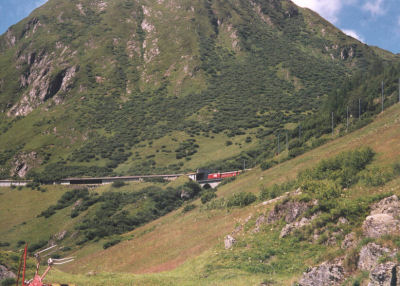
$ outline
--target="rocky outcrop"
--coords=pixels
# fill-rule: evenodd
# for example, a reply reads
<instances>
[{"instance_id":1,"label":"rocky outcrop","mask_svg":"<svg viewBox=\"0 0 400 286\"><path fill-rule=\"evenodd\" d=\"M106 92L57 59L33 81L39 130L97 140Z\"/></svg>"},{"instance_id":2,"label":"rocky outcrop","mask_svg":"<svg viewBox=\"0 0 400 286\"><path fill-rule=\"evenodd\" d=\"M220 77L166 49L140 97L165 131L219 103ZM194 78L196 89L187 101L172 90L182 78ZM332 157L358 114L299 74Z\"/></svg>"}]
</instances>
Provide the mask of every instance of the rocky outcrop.
<instances>
[{"instance_id":1,"label":"rocky outcrop","mask_svg":"<svg viewBox=\"0 0 400 286\"><path fill-rule=\"evenodd\" d=\"M280 238L283 238L291 234L294 230L299 229L310 224L317 216L318 215L314 215L310 218L303 217L300 221L297 221L286 225L281 231L280 236Z\"/></svg>"},{"instance_id":2,"label":"rocky outcrop","mask_svg":"<svg viewBox=\"0 0 400 286\"><path fill-rule=\"evenodd\" d=\"M309 271L305 272L299 282L299 286L324 286L339 285L344 279L345 275L343 266L340 263L334 264L326 262L318 266L311 268Z\"/></svg>"},{"instance_id":3,"label":"rocky outcrop","mask_svg":"<svg viewBox=\"0 0 400 286\"><path fill-rule=\"evenodd\" d=\"M25 88L26 90L20 100L11 108L7 114L9 116L24 116L30 113L41 104L54 97L54 103L59 104L63 98L56 96L60 91L67 92L71 87L77 70L77 66L66 66L58 71L56 71L54 67L56 64L54 58L54 53L49 54L46 50L29 52L23 51L19 51L18 55L17 66L21 70L23 66L24 71L19 78L21 88Z\"/></svg>"},{"instance_id":4,"label":"rocky outcrop","mask_svg":"<svg viewBox=\"0 0 400 286\"><path fill-rule=\"evenodd\" d=\"M395 286L400 285L400 273L399 275L400 268L399 266L392 262L388 262L386 263L380 264L375 267L370 273L370 280L368 286Z\"/></svg>"},{"instance_id":5,"label":"rocky outcrop","mask_svg":"<svg viewBox=\"0 0 400 286\"><path fill-rule=\"evenodd\" d=\"M2 265L0 265L0 281L4 279L11 278L16 278L16 275L11 271L7 269L8 268Z\"/></svg>"},{"instance_id":6,"label":"rocky outcrop","mask_svg":"<svg viewBox=\"0 0 400 286\"><path fill-rule=\"evenodd\" d=\"M306 211L309 207L308 203L293 201L288 201L281 204L276 205L274 209L270 212L267 219L268 223L272 223L277 221L282 218L284 218L285 222L288 223L292 223Z\"/></svg>"},{"instance_id":7,"label":"rocky outcrop","mask_svg":"<svg viewBox=\"0 0 400 286\"><path fill-rule=\"evenodd\" d=\"M15 156L12 162L12 166L10 175L13 177L18 176L16 177L24 178L28 171L37 165L39 162L38 154L36 152L32 151L33 152L26 153L22 153Z\"/></svg>"},{"instance_id":8,"label":"rocky outcrop","mask_svg":"<svg viewBox=\"0 0 400 286\"><path fill-rule=\"evenodd\" d=\"M358 268L359 269L363 271L370 271L376 267L379 263L379 259L384 256L393 257L395 256L395 252L374 243L370 243L364 246L363 246L361 250L359 255Z\"/></svg>"},{"instance_id":9,"label":"rocky outcrop","mask_svg":"<svg viewBox=\"0 0 400 286\"><path fill-rule=\"evenodd\" d=\"M356 236L354 232L347 234L342 242L341 247L343 249L348 249L356 246L357 242Z\"/></svg>"},{"instance_id":10,"label":"rocky outcrop","mask_svg":"<svg viewBox=\"0 0 400 286\"><path fill-rule=\"evenodd\" d=\"M363 231L365 236L372 238L378 238L385 235L391 235L400 233L400 222L399 218L400 212L400 203L398 197L395 195L384 199L377 203L372 206L370 216L367 217L363 224Z\"/></svg>"},{"instance_id":11,"label":"rocky outcrop","mask_svg":"<svg viewBox=\"0 0 400 286\"><path fill-rule=\"evenodd\" d=\"M236 239L230 235L227 235L224 240L225 249L231 249L233 246L235 242L236 244Z\"/></svg>"}]
</instances>

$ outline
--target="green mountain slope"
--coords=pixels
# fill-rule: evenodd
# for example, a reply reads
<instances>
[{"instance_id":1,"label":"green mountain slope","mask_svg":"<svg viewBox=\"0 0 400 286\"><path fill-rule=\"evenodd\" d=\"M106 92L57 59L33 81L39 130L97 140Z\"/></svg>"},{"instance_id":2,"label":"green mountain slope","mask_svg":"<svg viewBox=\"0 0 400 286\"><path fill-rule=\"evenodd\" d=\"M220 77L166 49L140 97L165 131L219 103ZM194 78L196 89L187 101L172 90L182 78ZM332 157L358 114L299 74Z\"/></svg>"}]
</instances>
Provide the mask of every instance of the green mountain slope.
<instances>
[{"instance_id":1,"label":"green mountain slope","mask_svg":"<svg viewBox=\"0 0 400 286\"><path fill-rule=\"evenodd\" d=\"M9 29L0 39L0 117L0 177L23 176L32 169L31 176L47 180L70 176L177 172L215 164L237 156L251 157L261 150L273 151L272 143L278 133L291 128L308 114L316 111L326 96L348 77L371 66L373 62L395 61L395 56L367 46L347 36L311 11L299 8L289 1L183 1L139 1L130 0L96 1L91 0L71 1L50 0L24 20ZM235 159L234 167L242 166L242 161ZM227 152L215 151L221 149L227 146Z\"/></svg>"}]
</instances>

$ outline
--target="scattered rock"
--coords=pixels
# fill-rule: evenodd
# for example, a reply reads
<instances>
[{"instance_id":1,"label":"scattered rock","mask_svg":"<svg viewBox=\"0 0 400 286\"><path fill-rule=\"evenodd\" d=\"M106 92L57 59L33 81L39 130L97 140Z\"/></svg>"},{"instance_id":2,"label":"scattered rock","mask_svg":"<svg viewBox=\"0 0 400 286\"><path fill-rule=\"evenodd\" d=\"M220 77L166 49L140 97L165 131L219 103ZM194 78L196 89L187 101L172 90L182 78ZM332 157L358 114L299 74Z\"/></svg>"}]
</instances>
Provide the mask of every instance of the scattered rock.
<instances>
[{"instance_id":1,"label":"scattered rock","mask_svg":"<svg viewBox=\"0 0 400 286\"><path fill-rule=\"evenodd\" d=\"M0 265L0 280L1 280L9 278L16 278L16 275L11 271L7 269L8 268L2 265Z\"/></svg>"},{"instance_id":2,"label":"scattered rock","mask_svg":"<svg viewBox=\"0 0 400 286\"><path fill-rule=\"evenodd\" d=\"M337 240L335 236L333 235L335 234L332 234L325 243L325 245L329 246L333 246L337 244Z\"/></svg>"},{"instance_id":3,"label":"scattered rock","mask_svg":"<svg viewBox=\"0 0 400 286\"><path fill-rule=\"evenodd\" d=\"M86 276L90 276L88 277L92 276L96 276L98 274L94 271L93 270L89 271L87 274L86 272Z\"/></svg>"},{"instance_id":4,"label":"scattered rock","mask_svg":"<svg viewBox=\"0 0 400 286\"><path fill-rule=\"evenodd\" d=\"M263 214L259 216L256 221L255 226L255 227L252 232L254 233L258 233L260 231L260 227L266 222L266 219L264 214Z\"/></svg>"},{"instance_id":5,"label":"scattered rock","mask_svg":"<svg viewBox=\"0 0 400 286\"><path fill-rule=\"evenodd\" d=\"M343 281L344 277L344 268L339 264L331 264L326 262L318 266L311 268L309 271L305 272L299 282L299 286L325 286L338 285Z\"/></svg>"},{"instance_id":6,"label":"scattered rock","mask_svg":"<svg viewBox=\"0 0 400 286\"><path fill-rule=\"evenodd\" d=\"M341 248L344 249L348 249L354 247L356 247L355 246L357 242L355 233L352 232L352 233L347 234L344 239L341 245Z\"/></svg>"},{"instance_id":7,"label":"scattered rock","mask_svg":"<svg viewBox=\"0 0 400 286\"><path fill-rule=\"evenodd\" d=\"M370 271L379 264L378 263L378 262L381 257L385 255L392 257L394 257L395 253L393 253L390 249L382 247L381 246L374 243L370 243L364 246L363 246L360 252L359 257L358 265L358 269L365 271Z\"/></svg>"},{"instance_id":8,"label":"scattered rock","mask_svg":"<svg viewBox=\"0 0 400 286\"><path fill-rule=\"evenodd\" d=\"M338 220L338 224L348 224L349 222L346 218L342 217L341 216Z\"/></svg>"},{"instance_id":9,"label":"scattered rock","mask_svg":"<svg viewBox=\"0 0 400 286\"><path fill-rule=\"evenodd\" d=\"M392 262L388 262L386 263L377 265L370 273L370 280L368 286L393 286L400 285L400 277L399 273L400 267L394 263Z\"/></svg>"},{"instance_id":10,"label":"scattered rock","mask_svg":"<svg viewBox=\"0 0 400 286\"><path fill-rule=\"evenodd\" d=\"M54 238L59 241L63 240L65 237L67 233L67 231L65 230L62 231L54 235Z\"/></svg>"},{"instance_id":11,"label":"scattered rock","mask_svg":"<svg viewBox=\"0 0 400 286\"><path fill-rule=\"evenodd\" d=\"M230 235L227 235L224 240L225 248L226 249L231 249L236 241L236 239Z\"/></svg>"}]
</instances>

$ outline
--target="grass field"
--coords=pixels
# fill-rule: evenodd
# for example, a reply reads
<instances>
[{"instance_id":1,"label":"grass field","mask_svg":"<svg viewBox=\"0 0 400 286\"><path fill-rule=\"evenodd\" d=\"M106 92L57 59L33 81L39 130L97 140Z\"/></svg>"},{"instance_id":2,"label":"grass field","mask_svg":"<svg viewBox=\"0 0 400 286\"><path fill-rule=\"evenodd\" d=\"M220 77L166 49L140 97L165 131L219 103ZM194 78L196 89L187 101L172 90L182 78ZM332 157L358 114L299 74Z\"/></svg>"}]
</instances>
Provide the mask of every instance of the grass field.
<instances>
[{"instance_id":1,"label":"grass field","mask_svg":"<svg viewBox=\"0 0 400 286\"><path fill-rule=\"evenodd\" d=\"M292 240L274 240L278 229L265 230L264 236L254 236L248 232L241 233L238 238L240 242L249 245L264 245L268 242L288 251L286 259L292 264L290 269L274 274L265 274L237 269L231 265L232 257L239 257L252 249L240 248L232 252L224 250L223 243L224 236L231 233L237 226L243 225L245 229L251 228L259 214L264 213L274 206L267 206L257 203L245 208L239 208L216 210L205 210L198 199L195 210L185 213L180 209L124 235L126 240L104 251L101 241L86 246L73 253L78 260L51 273L48 280L74 283L81 285L256 285L272 277L278 285L289 285L299 277L306 266L310 266L341 253L336 247L316 249L308 245L303 245L307 251L291 249ZM376 118L374 122L364 128L334 140L297 158L280 164L266 171L256 168L241 175L234 181L218 188L218 197L227 197L240 191L246 191L258 194L262 187L284 182L295 178L299 171L315 166L320 160L334 156L342 151L358 149L363 146L370 146L376 153L373 166L386 166L400 161L400 105L395 105ZM20 211L29 207L30 201L41 200L56 200L64 190L58 191L59 186L44 193L27 190L20 191L7 189L2 189L1 211L8 208L4 198L19 207L8 210L0 221L2 240L17 239L18 234L27 233L31 227L40 227L40 220L31 215L41 212L33 208L32 213ZM368 188L359 184L349 189L346 195L350 200L376 193L390 192L400 195L400 179L396 178L384 186ZM63 211L55 215L47 233L54 233L57 222L62 221L65 216ZM122 187L124 191L141 189L140 184ZM103 186L97 190L103 192L109 190L111 186ZM18 225L25 221L30 227ZM89 272L96 272L96 276L88 276ZM25 194L20 197L14 194ZM41 208L45 209L45 205L41 204Z\"/></svg>"}]
</instances>

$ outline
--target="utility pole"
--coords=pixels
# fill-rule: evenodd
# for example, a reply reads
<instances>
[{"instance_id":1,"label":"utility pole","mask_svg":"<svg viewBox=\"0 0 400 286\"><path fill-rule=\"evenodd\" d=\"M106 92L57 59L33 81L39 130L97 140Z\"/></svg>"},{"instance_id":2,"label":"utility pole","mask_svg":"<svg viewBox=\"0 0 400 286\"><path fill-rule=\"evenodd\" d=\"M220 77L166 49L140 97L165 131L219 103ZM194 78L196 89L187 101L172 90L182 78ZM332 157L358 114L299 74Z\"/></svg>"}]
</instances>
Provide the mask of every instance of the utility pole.
<instances>
[{"instance_id":1,"label":"utility pole","mask_svg":"<svg viewBox=\"0 0 400 286\"><path fill-rule=\"evenodd\" d=\"M384 110L384 81L382 81L382 100L381 98L382 104L382 113Z\"/></svg>"},{"instance_id":2,"label":"utility pole","mask_svg":"<svg viewBox=\"0 0 400 286\"><path fill-rule=\"evenodd\" d=\"M278 132L278 156L280 153L280 135Z\"/></svg>"},{"instance_id":3,"label":"utility pole","mask_svg":"<svg viewBox=\"0 0 400 286\"><path fill-rule=\"evenodd\" d=\"M301 125L299 125L299 139L301 142Z\"/></svg>"},{"instance_id":4,"label":"utility pole","mask_svg":"<svg viewBox=\"0 0 400 286\"><path fill-rule=\"evenodd\" d=\"M331 119L332 123L331 121L332 127L332 137L334 134L334 114L332 111L332 121Z\"/></svg>"},{"instance_id":5,"label":"utility pole","mask_svg":"<svg viewBox=\"0 0 400 286\"><path fill-rule=\"evenodd\" d=\"M247 170L246 169L246 160L243 160L243 171Z\"/></svg>"},{"instance_id":6,"label":"utility pole","mask_svg":"<svg viewBox=\"0 0 400 286\"><path fill-rule=\"evenodd\" d=\"M400 101L400 77L399 79L399 103Z\"/></svg>"},{"instance_id":7,"label":"utility pole","mask_svg":"<svg viewBox=\"0 0 400 286\"><path fill-rule=\"evenodd\" d=\"M346 132L348 132L349 122L349 108L347 105L347 109L346 124Z\"/></svg>"},{"instance_id":8,"label":"utility pole","mask_svg":"<svg viewBox=\"0 0 400 286\"><path fill-rule=\"evenodd\" d=\"M359 120L361 116L361 98L359 98L359 118L358 116Z\"/></svg>"},{"instance_id":9,"label":"utility pole","mask_svg":"<svg viewBox=\"0 0 400 286\"><path fill-rule=\"evenodd\" d=\"M288 133L286 130L286 150L288 151L289 150L288 139Z\"/></svg>"}]
</instances>

